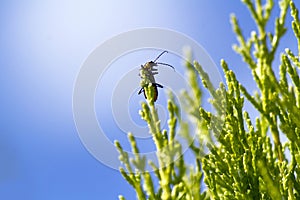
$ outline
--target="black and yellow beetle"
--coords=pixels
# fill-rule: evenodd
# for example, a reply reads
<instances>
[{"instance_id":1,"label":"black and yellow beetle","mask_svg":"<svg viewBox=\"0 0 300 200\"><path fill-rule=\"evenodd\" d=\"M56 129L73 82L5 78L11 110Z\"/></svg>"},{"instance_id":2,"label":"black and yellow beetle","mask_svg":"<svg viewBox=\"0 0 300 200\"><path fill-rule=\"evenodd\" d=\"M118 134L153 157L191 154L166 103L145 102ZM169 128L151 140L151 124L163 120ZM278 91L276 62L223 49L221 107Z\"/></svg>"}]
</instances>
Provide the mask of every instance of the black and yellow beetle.
<instances>
[{"instance_id":1,"label":"black and yellow beetle","mask_svg":"<svg viewBox=\"0 0 300 200\"><path fill-rule=\"evenodd\" d=\"M158 69L154 68L155 67L159 65L163 65L168 66L175 70L173 66L169 64L159 62L155 62L165 53L168 53L168 51L162 51L164 52L160 53L154 61L150 61L141 66L140 72L139 76L141 77L141 87L143 87L139 90L138 94L140 94L143 92L146 99L147 99L147 94L146 96L145 88L149 86L150 83L152 88L153 88L154 94L153 98L154 102L157 100L158 95L158 91L157 87L163 88L163 86L155 82L155 80L154 75L158 74Z\"/></svg>"}]
</instances>

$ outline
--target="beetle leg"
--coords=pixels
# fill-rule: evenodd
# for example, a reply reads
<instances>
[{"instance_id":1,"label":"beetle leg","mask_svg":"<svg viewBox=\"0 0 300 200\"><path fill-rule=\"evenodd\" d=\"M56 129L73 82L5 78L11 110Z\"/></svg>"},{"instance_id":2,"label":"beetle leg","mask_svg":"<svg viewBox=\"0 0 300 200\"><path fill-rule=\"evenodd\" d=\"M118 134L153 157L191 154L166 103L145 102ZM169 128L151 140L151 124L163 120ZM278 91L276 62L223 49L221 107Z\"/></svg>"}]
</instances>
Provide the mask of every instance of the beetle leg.
<instances>
[{"instance_id":1,"label":"beetle leg","mask_svg":"<svg viewBox=\"0 0 300 200\"><path fill-rule=\"evenodd\" d=\"M144 93L144 88L141 88L138 93L139 96L143 91Z\"/></svg>"},{"instance_id":2,"label":"beetle leg","mask_svg":"<svg viewBox=\"0 0 300 200\"><path fill-rule=\"evenodd\" d=\"M153 83L154 85L158 87L163 88L163 86L157 83Z\"/></svg>"}]
</instances>

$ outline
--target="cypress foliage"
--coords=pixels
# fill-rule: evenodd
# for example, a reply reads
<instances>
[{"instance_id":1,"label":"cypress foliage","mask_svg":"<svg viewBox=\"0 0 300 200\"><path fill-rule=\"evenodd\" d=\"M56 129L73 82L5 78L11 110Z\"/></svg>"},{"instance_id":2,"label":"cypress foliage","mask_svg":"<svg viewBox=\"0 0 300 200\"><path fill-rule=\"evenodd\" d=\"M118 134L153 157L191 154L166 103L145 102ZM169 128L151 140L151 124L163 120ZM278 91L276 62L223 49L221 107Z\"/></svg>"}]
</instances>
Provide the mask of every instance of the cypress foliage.
<instances>
[{"instance_id":1,"label":"cypress foliage","mask_svg":"<svg viewBox=\"0 0 300 200\"><path fill-rule=\"evenodd\" d=\"M168 104L169 117L167 130L162 130L155 105L151 98L142 104L140 115L147 123L157 150L157 164L151 163L153 174L146 170L147 160L139 151L137 144L133 135L128 135L134 157L130 158L127 152L123 151L121 144L116 140L115 144L120 154L120 160L125 166L119 170L126 180L135 190L139 200L147 199L152 200L174 200L180 199L184 200L221 199L300 199L300 78L299 74L300 66L300 22L297 9L292 0L279 0L280 12L274 22L270 21L274 5L274 0L259 1L242 0L249 10L257 27L257 31L252 31L249 38L245 37L236 17L232 14L231 19L232 26L237 38L238 44L234 45L234 49L241 57L251 70L258 89L257 94L252 94L240 82L225 60L221 60L221 65L225 74L226 82L221 84L216 90L211 83L208 76L197 61L186 63L187 77L191 87L191 91L185 91L182 95L186 105L181 108L177 105L171 95ZM291 27L297 40L298 52L293 52L287 48L281 55L281 63L279 67L273 65L279 43L287 30L285 20L289 10L293 20ZM174 138L176 134L180 134L190 144L189 148L193 153L195 161L193 165L188 164L182 155L182 144ZM209 91L212 97L211 103L216 110L215 115L201 107L201 84ZM192 137L190 133L190 123L184 122L179 115L180 108L192 118L192 122L196 127L196 136ZM244 106L244 101L249 101L259 113L254 122L250 117ZM153 89L150 84L145 90L148 97L152 97ZM270 31L266 28L267 23L275 23L274 30ZM283 142L280 137L284 134L288 140ZM205 153L205 149L210 149L209 153ZM118 199L126 199L122 195Z\"/></svg>"}]
</instances>

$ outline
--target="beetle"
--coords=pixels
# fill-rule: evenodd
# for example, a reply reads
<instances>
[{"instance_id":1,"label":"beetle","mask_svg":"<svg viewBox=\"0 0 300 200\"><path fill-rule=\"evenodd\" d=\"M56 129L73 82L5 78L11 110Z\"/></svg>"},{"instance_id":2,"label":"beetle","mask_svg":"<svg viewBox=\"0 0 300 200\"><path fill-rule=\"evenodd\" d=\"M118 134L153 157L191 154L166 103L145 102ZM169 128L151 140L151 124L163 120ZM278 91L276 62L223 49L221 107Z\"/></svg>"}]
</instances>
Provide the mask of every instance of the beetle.
<instances>
[{"instance_id":1,"label":"beetle","mask_svg":"<svg viewBox=\"0 0 300 200\"><path fill-rule=\"evenodd\" d=\"M157 61L164 53L168 53L168 51L164 51L158 55L155 60L147 62L143 65L141 65L140 73L139 75L141 78L141 88L138 93L139 94L144 93L144 96L147 100L147 94L146 96L145 88L149 86L149 84L153 84L150 86L153 88L154 94L153 98L154 102L157 100L158 96L158 87L163 88L163 86L155 81L154 75L158 74L158 70L157 68L153 68L159 65L164 65L170 67L175 70L173 66L169 64L165 63L157 62Z\"/></svg>"}]
</instances>

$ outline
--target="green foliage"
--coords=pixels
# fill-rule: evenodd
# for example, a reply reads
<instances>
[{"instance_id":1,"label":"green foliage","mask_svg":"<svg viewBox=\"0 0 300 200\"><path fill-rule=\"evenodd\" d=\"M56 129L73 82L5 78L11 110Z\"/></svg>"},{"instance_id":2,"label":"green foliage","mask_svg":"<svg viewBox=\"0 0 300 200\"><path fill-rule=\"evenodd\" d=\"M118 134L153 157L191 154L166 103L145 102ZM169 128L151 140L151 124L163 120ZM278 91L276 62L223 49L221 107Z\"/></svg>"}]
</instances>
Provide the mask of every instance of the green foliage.
<instances>
[{"instance_id":1,"label":"green foliage","mask_svg":"<svg viewBox=\"0 0 300 200\"><path fill-rule=\"evenodd\" d=\"M135 189L138 199L169 200L182 199L186 200L196 199L300 199L300 78L299 74L300 64L300 23L297 9L291 0L280 0L280 14L275 20L275 28L272 32L267 30L266 25L271 22L270 17L274 4L273 0L266 0L264 6L260 0L243 0L242 2L247 6L257 26L257 31L252 31L249 38L245 37L235 15L231 17L233 29L237 37L238 43L234 48L251 70L258 89L256 95L250 94L247 90L238 80L235 74L223 59L221 63L227 83L221 83L219 88L215 89L211 83L208 76L198 62L186 62L187 76L192 90L183 92L182 97L185 102L183 108L179 108L171 95L168 104L169 119L168 124L168 130L161 130L160 122L154 102L151 98L142 104L140 115L147 123L157 150L158 163L150 162L153 173L146 170L147 161L144 156L140 154L135 139L132 134L128 135L132 148L133 157L123 150L120 144L116 141L116 146L120 154L120 160L125 166L120 171L128 183ZM292 27L298 43L298 56L288 49L281 53L281 63L277 71L273 63L280 40L286 31L285 20L289 7L293 18ZM190 165L184 160L181 143L175 137L177 133L186 139L190 149L194 154L195 161L194 165ZM211 103L216 109L216 115L201 107L202 94L201 89L201 84L209 91L212 97ZM253 123L244 106L244 101L249 101L260 114ZM178 113L180 109L187 113L196 127L196 132L194 138L191 133L190 123L182 121ZM153 88L150 83L145 90L147 97L151 97L153 93ZM285 135L287 140L284 144L281 140L280 135ZM205 149L210 149L209 153L205 153ZM121 195L119 199L125 199ZM213 145L217 141L218 145Z\"/></svg>"}]
</instances>

